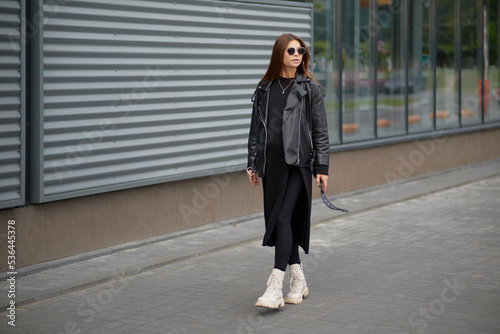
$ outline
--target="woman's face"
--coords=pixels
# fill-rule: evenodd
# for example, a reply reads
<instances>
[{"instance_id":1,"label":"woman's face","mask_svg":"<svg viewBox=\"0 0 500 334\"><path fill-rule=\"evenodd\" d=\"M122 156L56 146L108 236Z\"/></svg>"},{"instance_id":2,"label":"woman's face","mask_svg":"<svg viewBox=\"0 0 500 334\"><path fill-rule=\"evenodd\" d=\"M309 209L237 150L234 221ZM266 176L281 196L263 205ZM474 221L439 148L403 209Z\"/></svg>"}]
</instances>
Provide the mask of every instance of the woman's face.
<instances>
[{"instance_id":1,"label":"woman's face","mask_svg":"<svg viewBox=\"0 0 500 334\"><path fill-rule=\"evenodd\" d=\"M284 53L283 58L283 65L285 68L284 70L288 72L288 71L293 70L291 71L296 71L297 67L301 64L303 56L298 53L297 49L301 47L301 44L296 40L292 40L288 45ZM288 55L290 54L286 51L290 48L294 48L296 50L295 51L293 55Z\"/></svg>"}]
</instances>

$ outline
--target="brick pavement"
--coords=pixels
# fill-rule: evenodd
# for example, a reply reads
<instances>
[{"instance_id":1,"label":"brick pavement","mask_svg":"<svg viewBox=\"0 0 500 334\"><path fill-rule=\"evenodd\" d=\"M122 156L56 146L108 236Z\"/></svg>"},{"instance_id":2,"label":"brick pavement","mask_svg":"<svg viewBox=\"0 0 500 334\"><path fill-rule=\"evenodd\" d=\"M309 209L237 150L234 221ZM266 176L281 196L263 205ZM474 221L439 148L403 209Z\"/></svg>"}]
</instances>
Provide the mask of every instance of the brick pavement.
<instances>
[{"instance_id":1,"label":"brick pavement","mask_svg":"<svg viewBox=\"0 0 500 334\"><path fill-rule=\"evenodd\" d=\"M55 290L47 284L39 284L38 290L50 290L55 297L45 295L42 301L28 304L29 300L17 309L16 328L8 326L6 314L1 314L0 333L190 333L500 333L500 190L499 161L485 165L413 180L354 194L336 202L354 210L352 215L337 215L332 219L318 207L314 206L316 223L311 230L311 254L302 257L311 295L300 305L288 305L276 311L253 307L256 298L262 294L273 263L273 249L260 247L260 240L255 238L260 217L252 218L258 223L247 222L234 225L229 224L140 247L144 262L148 259L149 246L157 246L166 254L176 242L189 237L196 249L206 237L233 228L233 243L205 249L189 257L176 248L177 260L173 257L159 261L144 270L127 273L113 265L114 256L134 253L135 249L59 266L26 275L24 287L29 288L29 280L44 275L71 285L71 276L66 272L79 269L82 274L95 266L111 273L100 285L61 295L69 290ZM235 236L234 230L247 234Z\"/></svg>"}]
</instances>

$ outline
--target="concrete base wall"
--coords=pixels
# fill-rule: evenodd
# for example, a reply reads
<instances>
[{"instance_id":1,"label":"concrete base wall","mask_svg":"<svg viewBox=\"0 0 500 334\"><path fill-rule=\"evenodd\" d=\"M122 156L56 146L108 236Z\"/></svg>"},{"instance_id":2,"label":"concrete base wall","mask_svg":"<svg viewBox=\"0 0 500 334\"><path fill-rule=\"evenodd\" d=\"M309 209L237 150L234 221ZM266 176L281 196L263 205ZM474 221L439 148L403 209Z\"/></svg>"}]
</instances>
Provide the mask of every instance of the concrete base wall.
<instances>
[{"instance_id":1,"label":"concrete base wall","mask_svg":"<svg viewBox=\"0 0 500 334\"><path fill-rule=\"evenodd\" d=\"M18 268L147 238L262 211L262 195L261 186L254 188L248 182L246 174L242 172L231 173L79 198L21 208L0 211L0 263L0 271L7 271L7 221L16 220L16 267ZM417 141L342 152L332 154L328 194L336 194L473 163L500 158L500 129L490 130ZM314 190L314 196L319 197L319 190Z\"/></svg>"}]
</instances>

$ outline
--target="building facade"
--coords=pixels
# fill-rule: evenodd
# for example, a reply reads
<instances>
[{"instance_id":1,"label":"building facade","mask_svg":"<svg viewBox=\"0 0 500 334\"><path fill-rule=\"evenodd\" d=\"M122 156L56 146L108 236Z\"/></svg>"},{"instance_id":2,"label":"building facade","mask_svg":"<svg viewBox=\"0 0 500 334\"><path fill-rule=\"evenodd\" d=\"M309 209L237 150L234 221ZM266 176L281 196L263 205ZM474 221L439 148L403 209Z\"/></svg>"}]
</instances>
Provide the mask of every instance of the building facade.
<instances>
[{"instance_id":1,"label":"building facade","mask_svg":"<svg viewBox=\"0 0 500 334\"><path fill-rule=\"evenodd\" d=\"M19 266L26 266L192 228L217 221L236 219L262 211L261 191L249 186L245 173L246 147L253 90L266 69L275 38L286 31L303 37L313 53L312 72L324 88L331 147L331 195L500 157L500 34L500 5L494 0L407 0L221 1L199 0L173 1L140 1L12 0L0 1L1 23L0 139L0 228L7 232L7 220L15 220ZM2 258L7 255L7 248L0 250Z\"/></svg>"}]
</instances>

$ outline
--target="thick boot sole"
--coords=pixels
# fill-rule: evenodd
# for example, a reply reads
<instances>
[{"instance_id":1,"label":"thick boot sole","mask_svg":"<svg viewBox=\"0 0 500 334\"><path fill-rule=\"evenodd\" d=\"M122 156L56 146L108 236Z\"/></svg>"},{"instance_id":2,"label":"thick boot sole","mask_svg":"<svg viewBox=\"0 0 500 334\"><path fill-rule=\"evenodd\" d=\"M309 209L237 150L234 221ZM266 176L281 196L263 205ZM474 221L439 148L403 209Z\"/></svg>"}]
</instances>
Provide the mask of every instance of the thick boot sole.
<instances>
[{"instance_id":1,"label":"thick boot sole","mask_svg":"<svg viewBox=\"0 0 500 334\"><path fill-rule=\"evenodd\" d=\"M279 307L284 307L285 305L284 299L282 298L275 302L271 302L261 301L259 299L255 305L257 307L263 307L275 309Z\"/></svg>"},{"instance_id":2,"label":"thick boot sole","mask_svg":"<svg viewBox=\"0 0 500 334\"><path fill-rule=\"evenodd\" d=\"M309 291L307 286L301 297L299 298L294 298L287 296L285 298L285 303L292 304L299 304L303 302L303 298L305 298L309 295Z\"/></svg>"}]
</instances>

